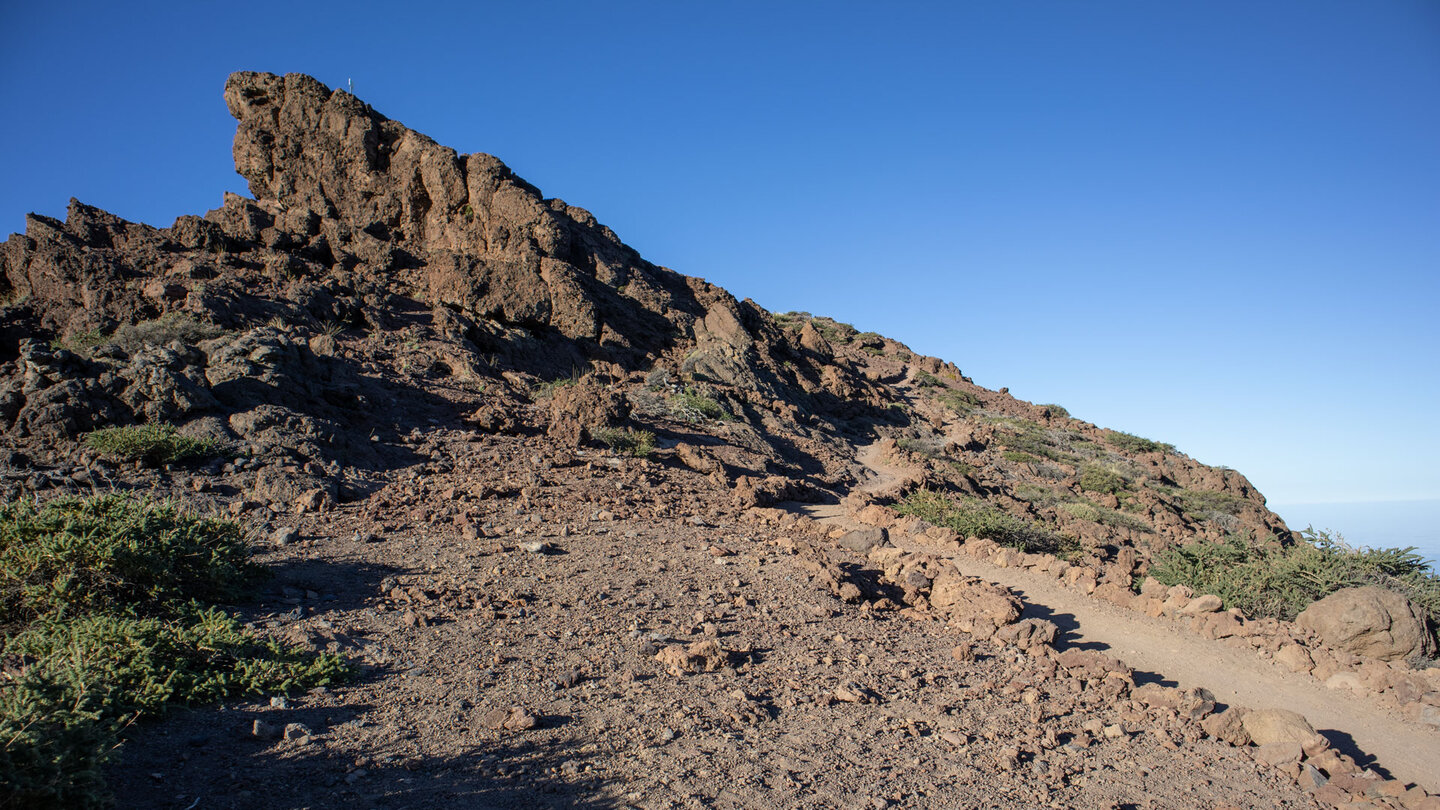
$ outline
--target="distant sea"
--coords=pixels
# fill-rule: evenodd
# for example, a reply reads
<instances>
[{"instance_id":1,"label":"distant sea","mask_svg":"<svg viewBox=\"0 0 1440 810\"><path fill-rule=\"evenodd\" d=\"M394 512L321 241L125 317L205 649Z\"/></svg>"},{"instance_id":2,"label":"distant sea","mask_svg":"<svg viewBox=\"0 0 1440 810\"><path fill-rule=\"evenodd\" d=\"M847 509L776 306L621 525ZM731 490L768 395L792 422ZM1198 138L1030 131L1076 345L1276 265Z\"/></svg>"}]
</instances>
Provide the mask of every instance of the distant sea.
<instances>
[{"instance_id":1,"label":"distant sea","mask_svg":"<svg viewBox=\"0 0 1440 810\"><path fill-rule=\"evenodd\" d=\"M1281 516L1292 530L1298 531L1310 526L1341 535L1349 545L1375 548L1414 547L1440 572L1440 500L1378 502L1269 504L1269 508Z\"/></svg>"}]
</instances>

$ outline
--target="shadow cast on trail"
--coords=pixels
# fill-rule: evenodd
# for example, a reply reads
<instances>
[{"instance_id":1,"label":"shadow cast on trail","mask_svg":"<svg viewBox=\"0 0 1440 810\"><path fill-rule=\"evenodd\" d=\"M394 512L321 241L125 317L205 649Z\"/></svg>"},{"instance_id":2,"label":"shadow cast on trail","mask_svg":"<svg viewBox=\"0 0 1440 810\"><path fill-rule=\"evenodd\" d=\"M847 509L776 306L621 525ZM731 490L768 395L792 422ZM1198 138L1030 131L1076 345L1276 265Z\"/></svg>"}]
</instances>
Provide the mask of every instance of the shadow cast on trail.
<instances>
[{"instance_id":1,"label":"shadow cast on trail","mask_svg":"<svg viewBox=\"0 0 1440 810\"><path fill-rule=\"evenodd\" d=\"M587 769L594 754L579 752L579 740L534 739L525 732L477 744L449 756L401 753L395 740L377 740L369 750L339 749L328 746L323 737L310 743L248 739L212 744L187 763L161 763L150 757L127 758L128 773L113 780L117 806L135 808L201 807L219 810L347 808L352 810L390 808L609 808L623 806L616 798L599 796L605 781ZM324 709L288 711L280 721L317 725L323 722ZM548 718L550 726L564 725L564 718Z\"/></svg>"},{"instance_id":2,"label":"shadow cast on trail","mask_svg":"<svg viewBox=\"0 0 1440 810\"><path fill-rule=\"evenodd\" d=\"M1057 612L1049 607L1031 600L1025 589L1011 586L1010 590L1021 599L1023 606L1021 618L1026 620L1031 618L1049 621L1056 626L1057 631L1053 646L1058 651L1074 649L1104 651L1110 649L1110 645L1096 641L1080 641L1077 637L1080 622L1073 614Z\"/></svg>"}]
</instances>

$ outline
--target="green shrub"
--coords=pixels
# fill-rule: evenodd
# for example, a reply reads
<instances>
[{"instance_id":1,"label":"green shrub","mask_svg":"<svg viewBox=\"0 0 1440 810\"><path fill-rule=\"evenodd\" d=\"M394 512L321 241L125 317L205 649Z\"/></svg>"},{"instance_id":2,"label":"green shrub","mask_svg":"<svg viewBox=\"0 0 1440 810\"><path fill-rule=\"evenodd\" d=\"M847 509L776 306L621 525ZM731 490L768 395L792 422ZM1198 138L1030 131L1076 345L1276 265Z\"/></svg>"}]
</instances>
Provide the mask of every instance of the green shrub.
<instances>
[{"instance_id":1,"label":"green shrub","mask_svg":"<svg viewBox=\"0 0 1440 810\"><path fill-rule=\"evenodd\" d=\"M966 495L948 495L931 490L912 491L896 508L898 514L918 517L935 525L951 529L962 537L974 536L988 539L1029 552L1058 551L1069 539L1057 536L1026 520L1016 517L981 499Z\"/></svg>"},{"instance_id":2,"label":"green shrub","mask_svg":"<svg viewBox=\"0 0 1440 810\"><path fill-rule=\"evenodd\" d=\"M670 397L667 404L671 416L684 421L699 422L709 419L723 419L728 415L723 406L713 398L704 395L690 386L683 391Z\"/></svg>"},{"instance_id":3,"label":"green shrub","mask_svg":"<svg viewBox=\"0 0 1440 810\"><path fill-rule=\"evenodd\" d=\"M109 458L119 460L144 460L152 463L161 464L217 455L224 447L218 440L192 438L180 434L174 426L166 424L147 424L106 428L87 434L84 440L86 446Z\"/></svg>"},{"instance_id":4,"label":"green shrub","mask_svg":"<svg viewBox=\"0 0 1440 810\"><path fill-rule=\"evenodd\" d=\"M1068 464L1078 463L1079 458L1072 454L1062 451L1049 431L1037 424L1026 420L1006 420L1010 428L999 434L998 440L1001 445L1009 450Z\"/></svg>"},{"instance_id":5,"label":"green shrub","mask_svg":"<svg viewBox=\"0 0 1440 810\"><path fill-rule=\"evenodd\" d=\"M1127 482L1123 476L1103 468L1091 466L1083 468L1077 481L1082 490L1099 493L1118 494L1126 490Z\"/></svg>"},{"instance_id":6,"label":"green shrub","mask_svg":"<svg viewBox=\"0 0 1440 810\"><path fill-rule=\"evenodd\" d=\"M1037 405L1039 408L1048 410L1052 417L1069 418L1071 413L1065 408L1057 404L1049 403Z\"/></svg>"},{"instance_id":7,"label":"green shrub","mask_svg":"<svg viewBox=\"0 0 1440 810\"><path fill-rule=\"evenodd\" d=\"M175 341L188 345L223 335L225 331L211 324L202 323L183 313L172 312L153 320L120 326L108 340L131 353L146 345L163 346Z\"/></svg>"},{"instance_id":8,"label":"green shrub","mask_svg":"<svg viewBox=\"0 0 1440 810\"><path fill-rule=\"evenodd\" d=\"M559 389L576 385L579 380L579 376L572 376L555 379L538 383L531 388L531 398L536 401L547 400L554 396L555 392Z\"/></svg>"},{"instance_id":9,"label":"green shrub","mask_svg":"<svg viewBox=\"0 0 1440 810\"><path fill-rule=\"evenodd\" d=\"M859 333L852 324L839 322L827 317L816 317L811 319L811 324L827 342L834 344L842 344L851 342Z\"/></svg>"},{"instance_id":10,"label":"green shrub","mask_svg":"<svg viewBox=\"0 0 1440 810\"><path fill-rule=\"evenodd\" d=\"M1149 523L1132 514L1102 507L1087 501L1077 500L1069 500L1057 505L1058 509L1078 519L1104 524L1117 528L1127 529L1144 533L1153 533L1154 529Z\"/></svg>"},{"instance_id":11,"label":"green shrub","mask_svg":"<svg viewBox=\"0 0 1440 810\"><path fill-rule=\"evenodd\" d=\"M945 440L941 437L935 437L926 439L906 437L896 438L896 448L906 452L932 459L941 457L944 453Z\"/></svg>"},{"instance_id":12,"label":"green shrub","mask_svg":"<svg viewBox=\"0 0 1440 810\"><path fill-rule=\"evenodd\" d=\"M1226 492L1186 489L1156 485L1151 488L1159 492L1170 496L1178 507L1189 516L1196 519L1210 519L1220 515L1238 515L1249 502L1237 495Z\"/></svg>"},{"instance_id":13,"label":"green shrub","mask_svg":"<svg viewBox=\"0 0 1440 810\"><path fill-rule=\"evenodd\" d=\"M1357 549L1326 532L1307 529L1300 540L1287 545L1272 539L1258 544L1244 535L1231 535L1221 542L1198 542L1165 549L1153 555L1149 574L1166 585L1185 584L1199 593L1213 593L1221 597L1227 607L1240 607L1248 616L1292 619L1313 602L1343 588L1375 584L1400 592L1427 612L1432 623L1440 622L1440 577L1413 548Z\"/></svg>"},{"instance_id":14,"label":"green shrub","mask_svg":"<svg viewBox=\"0 0 1440 810\"><path fill-rule=\"evenodd\" d=\"M29 501L0 505L0 625L5 630L0 655L10 676L0 681L0 807L93 807L105 803L100 767L113 754L124 719L162 713L169 704L201 702L336 683L350 677L349 666L337 655L320 655L253 634L230 615L205 602L243 597L263 571L249 562L242 531L232 522L190 515L172 502L110 495L84 499L59 499L41 506Z\"/></svg>"},{"instance_id":15,"label":"green shrub","mask_svg":"<svg viewBox=\"0 0 1440 810\"><path fill-rule=\"evenodd\" d=\"M948 390L937 396L937 401L954 411L957 415L966 416L982 404L979 398L970 392L957 390Z\"/></svg>"},{"instance_id":16,"label":"green shrub","mask_svg":"<svg viewBox=\"0 0 1440 810\"><path fill-rule=\"evenodd\" d=\"M1002 457L1009 461L1017 463L1038 463L1040 459L1028 453L1012 450L1006 450L1002 452Z\"/></svg>"},{"instance_id":17,"label":"green shrub","mask_svg":"<svg viewBox=\"0 0 1440 810\"><path fill-rule=\"evenodd\" d=\"M81 353L86 353L90 350L108 342L108 338L98 330L90 330L76 333L64 338L56 338L49 343L51 350L58 350L63 349Z\"/></svg>"},{"instance_id":18,"label":"green shrub","mask_svg":"<svg viewBox=\"0 0 1440 810\"><path fill-rule=\"evenodd\" d=\"M1173 453L1177 448L1172 444L1158 442L1132 434L1119 431L1110 431L1105 434L1106 440L1116 447L1127 452L1136 453L1161 452Z\"/></svg>"},{"instance_id":19,"label":"green shrub","mask_svg":"<svg viewBox=\"0 0 1440 810\"><path fill-rule=\"evenodd\" d=\"M944 387L943 382L936 376L922 369L917 369L914 375L916 384L921 387Z\"/></svg>"},{"instance_id":20,"label":"green shrub","mask_svg":"<svg viewBox=\"0 0 1440 810\"><path fill-rule=\"evenodd\" d=\"M139 617L122 613L101 613L65 621L43 620L7 641L4 652L34 661L28 671L38 682L55 684L72 694L91 690L90 703L105 716L160 715L170 703L194 704L269 692L289 692L304 686L324 685L344 680L344 661L333 655L318 656L272 639L257 638L225 611L190 603L178 607L165 617Z\"/></svg>"},{"instance_id":21,"label":"green shrub","mask_svg":"<svg viewBox=\"0 0 1440 810\"><path fill-rule=\"evenodd\" d=\"M597 428L592 431L593 437L614 451L637 457L646 457L656 448L656 439L653 433L647 430L608 428Z\"/></svg>"},{"instance_id":22,"label":"green shrub","mask_svg":"<svg viewBox=\"0 0 1440 810\"><path fill-rule=\"evenodd\" d=\"M248 561L249 550L241 530L234 522L191 516L172 502L135 499L115 494L85 499L58 499L39 507L31 500L0 505L0 625L7 627L49 616L64 617L131 606L157 605L194 599L221 601L239 597L262 571Z\"/></svg>"}]
</instances>

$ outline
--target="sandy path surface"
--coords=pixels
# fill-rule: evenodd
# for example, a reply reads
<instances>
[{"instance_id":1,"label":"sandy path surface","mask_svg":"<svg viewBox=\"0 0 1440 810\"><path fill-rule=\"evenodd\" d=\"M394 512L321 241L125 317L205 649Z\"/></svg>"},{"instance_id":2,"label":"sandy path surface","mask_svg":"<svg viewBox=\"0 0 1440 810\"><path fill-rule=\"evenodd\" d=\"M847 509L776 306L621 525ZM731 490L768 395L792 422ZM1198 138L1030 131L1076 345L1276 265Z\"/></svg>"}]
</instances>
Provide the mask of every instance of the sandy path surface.
<instances>
[{"instance_id":1,"label":"sandy path surface","mask_svg":"<svg viewBox=\"0 0 1440 810\"><path fill-rule=\"evenodd\" d=\"M1024 617L1049 619L1061 629L1055 646L1105 650L1135 668L1137 682L1154 681L1181 687L1202 687L1211 691L1219 703L1258 708L1285 708L1301 713L1340 750L1388 775L1440 793L1440 733L1399 717L1365 698L1327 688L1308 676L1284 672L1250 652L1192 634L1169 619L1157 619L1120 608L1069 589L1050 578L1025 569L1001 568L959 553L950 557L961 571L1010 588L1026 603ZM876 443L862 448L856 459L870 474L856 489L875 493L903 482L910 472L887 462ZM806 504L799 508L817 520L848 526L855 525L838 504ZM895 538L902 547L934 553L934 548Z\"/></svg>"}]
</instances>

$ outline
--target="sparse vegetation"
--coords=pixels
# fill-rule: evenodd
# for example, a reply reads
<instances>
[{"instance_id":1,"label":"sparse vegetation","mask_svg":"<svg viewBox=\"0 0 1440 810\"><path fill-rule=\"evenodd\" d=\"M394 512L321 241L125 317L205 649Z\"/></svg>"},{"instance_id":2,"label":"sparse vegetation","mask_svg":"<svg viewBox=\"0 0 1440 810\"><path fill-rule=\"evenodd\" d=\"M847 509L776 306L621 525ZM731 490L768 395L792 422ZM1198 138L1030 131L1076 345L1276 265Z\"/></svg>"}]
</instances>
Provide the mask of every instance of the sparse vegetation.
<instances>
[{"instance_id":1,"label":"sparse vegetation","mask_svg":"<svg viewBox=\"0 0 1440 810\"><path fill-rule=\"evenodd\" d=\"M944 387L944 383L936 376L922 369L917 369L914 374L917 385L923 388L928 387Z\"/></svg>"},{"instance_id":2,"label":"sparse vegetation","mask_svg":"<svg viewBox=\"0 0 1440 810\"><path fill-rule=\"evenodd\" d=\"M170 424L147 424L106 428L87 434L84 440L88 447L109 458L119 460L143 460L157 464L175 463L186 460L211 457L222 452L223 444L215 439L186 437Z\"/></svg>"},{"instance_id":3,"label":"sparse vegetation","mask_svg":"<svg viewBox=\"0 0 1440 810\"><path fill-rule=\"evenodd\" d=\"M698 422L708 419L723 419L728 415L724 408L714 399L701 393L692 387L688 387L683 391L678 393L669 398L668 403L670 415L685 421Z\"/></svg>"},{"instance_id":4,"label":"sparse vegetation","mask_svg":"<svg viewBox=\"0 0 1440 810\"><path fill-rule=\"evenodd\" d=\"M1250 616L1292 619L1312 602L1346 587L1377 585L1398 591L1426 611L1432 623L1440 622L1440 575L1412 548L1373 549L1349 546L1340 536L1311 528L1302 533L1302 540L1286 545L1272 538L1258 544L1246 535L1231 535L1221 542L1197 542L1162 550L1154 555L1149 573L1165 585L1185 584L1198 592L1219 595L1227 607L1238 607Z\"/></svg>"},{"instance_id":5,"label":"sparse vegetation","mask_svg":"<svg viewBox=\"0 0 1440 810\"><path fill-rule=\"evenodd\" d=\"M1079 485L1083 491L1117 495L1125 491L1128 483L1124 477L1110 470L1094 466L1087 466L1081 470L1078 480Z\"/></svg>"},{"instance_id":6,"label":"sparse vegetation","mask_svg":"<svg viewBox=\"0 0 1440 810\"><path fill-rule=\"evenodd\" d=\"M1028 484L1023 484L1015 489L1015 496L1037 506L1053 506L1059 511L1078 519L1151 534L1155 529L1136 515L1101 506L1079 497L1067 490L1050 488Z\"/></svg>"},{"instance_id":7,"label":"sparse vegetation","mask_svg":"<svg viewBox=\"0 0 1440 810\"><path fill-rule=\"evenodd\" d=\"M1027 420L1012 419L1005 421L1008 429L999 436L999 443L1008 450L1068 464L1077 464L1079 460L1075 455L1065 452L1058 447L1056 439L1046 429L1035 423Z\"/></svg>"},{"instance_id":8,"label":"sparse vegetation","mask_svg":"<svg viewBox=\"0 0 1440 810\"><path fill-rule=\"evenodd\" d=\"M981 406L981 402L978 397L971 393L959 390L948 390L938 395L937 399L941 404L949 408L958 415L965 416Z\"/></svg>"},{"instance_id":9,"label":"sparse vegetation","mask_svg":"<svg viewBox=\"0 0 1440 810\"><path fill-rule=\"evenodd\" d=\"M121 326L110 337L108 341L131 353L146 345L163 346L175 341L189 345L220 336L225 332L218 327L197 321L185 313L173 312L152 320Z\"/></svg>"},{"instance_id":10,"label":"sparse vegetation","mask_svg":"<svg viewBox=\"0 0 1440 810\"><path fill-rule=\"evenodd\" d=\"M1028 552L1056 552L1073 541L1056 535L1029 521L1012 515L981 499L966 495L949 495L932 490L923 489L914 491L895 507L898 513L918 517L938 526L949 528L962 537L974 536L989 539Z\"/></svg>"},{"instance_id":11,"label":"sparse vegetation","mask_svg":"<svg viewBox=\"0 0 1440 810\"><path fill-rule=\"evenodd\" d=\"M1037 405L1038 407L1049 411L1052 417L1069 418L1071 413L1065 408L1057 404L1049 403Z\"/></svg>"},{"instance_id":12,"label":"sparse vegetation","mask_svg":"<svg viewBox=\"0 0 1440 810\"><path fill-rule=\"evenodd\" d=\"M1174 445L1155 441L1129 433L1118 431L1110 431L1105 434L1106 440L1116 447L1124 451L1134 453L1162 452L1173 453L1176 449Z\"/></svg>"},{"instance_id":13,"label":"sparse vegetation","mask_svg":"<svg viewBox=\"0 0 1440 810\"><path fill-rule=\"evenodd\" d=\"M1038 463L1040 459L1028 453L1012 450L1006 450L1002 452L1002 457L1009 461L1017 463L1030 463L1028 464Z\"/></svg>"},{"instance_id":14,"label":"sparse vegetation","mask_svg":"<svg viewBox=\"0 0 1440 810\"><path fill-rule=\"evenodd\" d=\"M944 439L940 437L924 438L901 437L896 440L896 445L900 450L932 459L943 457L945 444Z\"/></svg>"},{"instance_id":15,"label":"sparse vegetation","mask_svg":"<svg viewBox=\"0 0 1440 810\"><path fill-rule=\"evenodd\" d=\"M1185 489L1155 485L1153 489L1169 495L1184 513L1196 519L1210 519L1222 515L1238 515L1248 502L1243 498L1232 493L1218 491Z\"/></svg>"},{"instance_id":16,"label":"sparse vegetation","mask_svg":"<svg viewBox=\"0 0 1440 810\"><path fill-rule=\"evenodd\" d=\"M50 342L49 347L53 350L67 350L83 354L107 342L108 338L98 330L88 330L75 333L65 338L56 338Z\"/></svg>"},{"instance_id":17,"label":"sparse vegetation","mask_svg":"<svg viewBox=\"0 0 1440 810\"><path fill-rule=\"evenodd\" d=\"M576 385L579 380L579 375L564 377L538 383L531 388L531 399L538 401L549 400L558 389Z\"/></svg>"},{"instance_id":18,"label":"sparse vegetation","mask_svg":"<svg viewBox=\"0 0 1440 810\"><path fill-rule=\"evenodd\" d=\"M316 654L254 635L232 616L206 602L242 597L264 572L249 562L243 534L235 523L191 515L172 503L111 495L85 499L60 499L41 506L29 500L0 506L0 624L8 678L0 686L0 806L97 807L105 802L100 766L114 753L120 728L132 717L162 714L170 704L201 702L336 683L349 677L349 666L337 655Z\"/></svg>"},{"instance_id":19,"label":"sparse vegetation","mask_svg":"<svg viewBox=\"0 0 1440 810\"><path fill-rule=\"evenodd\" d=\"M650 431L628 428L597 428L592 431L592 436L615 452L637 457L647 457L656 447L656 436Z\"/></svg>"}]
</instances>

